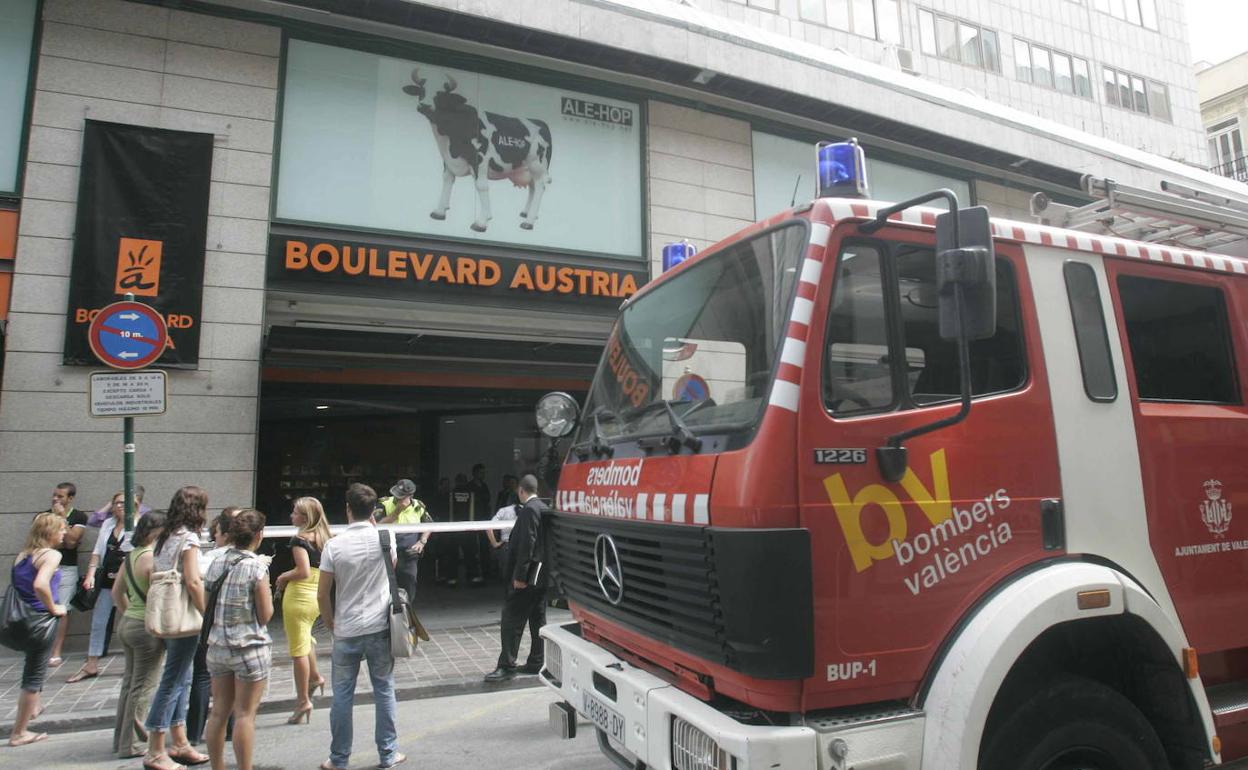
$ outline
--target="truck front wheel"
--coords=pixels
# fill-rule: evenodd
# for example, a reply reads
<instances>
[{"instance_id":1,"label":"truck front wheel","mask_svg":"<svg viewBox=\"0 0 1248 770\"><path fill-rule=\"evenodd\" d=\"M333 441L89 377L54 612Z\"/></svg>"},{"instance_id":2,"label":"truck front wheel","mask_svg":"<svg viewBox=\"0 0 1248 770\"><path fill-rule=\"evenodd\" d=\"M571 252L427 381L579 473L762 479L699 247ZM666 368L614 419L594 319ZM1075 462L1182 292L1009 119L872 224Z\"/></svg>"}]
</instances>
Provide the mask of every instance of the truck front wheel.
<instances>
[{"instance_id":1,"label":"truck front wheel","mask_svg":"<svg viewBox=\"0 0 1248 770\"><path fill-rule=\"evenodd\" d=\"M1132 703L1119 693L1093 680L1070 676L1060 678L1024 702L997 725L981 753L979 770L1167 770L1169 766L1161 742L1149 722Z\"/></svg>"}]
</instances>

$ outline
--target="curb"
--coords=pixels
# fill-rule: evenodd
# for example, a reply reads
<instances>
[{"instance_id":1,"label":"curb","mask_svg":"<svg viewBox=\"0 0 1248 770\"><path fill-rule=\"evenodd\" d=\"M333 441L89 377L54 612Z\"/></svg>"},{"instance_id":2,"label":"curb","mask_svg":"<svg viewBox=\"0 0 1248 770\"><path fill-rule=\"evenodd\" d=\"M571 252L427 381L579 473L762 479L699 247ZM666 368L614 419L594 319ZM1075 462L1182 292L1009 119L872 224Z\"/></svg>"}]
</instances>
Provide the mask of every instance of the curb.
<instances>
[{"instance_id":1,"label":"curb","mask_svg":"<svg viewBox=\"0 0 1248 770\"><path fill-rule=\"evenodd\" d=\"M396 701L406 701L445 697L449 696L534 688L543 685L538 675L523 675L501 682L488 684L479 678L470 678L396 689ZM37 731L53 734L88 731L112 727L115 722L115 712L96 711L86 715L55 717L37 720ZM267 714L293 710L297 702L293 697L261 702L258 713ZM328 711L332 701L332 696L322 696L313 697L315 709ZM357 694L355 705L363 705L372 702L371 692ZM13 724L0 725L0 738L6 738L11 734Z\"/></svg>"}]
</instances>

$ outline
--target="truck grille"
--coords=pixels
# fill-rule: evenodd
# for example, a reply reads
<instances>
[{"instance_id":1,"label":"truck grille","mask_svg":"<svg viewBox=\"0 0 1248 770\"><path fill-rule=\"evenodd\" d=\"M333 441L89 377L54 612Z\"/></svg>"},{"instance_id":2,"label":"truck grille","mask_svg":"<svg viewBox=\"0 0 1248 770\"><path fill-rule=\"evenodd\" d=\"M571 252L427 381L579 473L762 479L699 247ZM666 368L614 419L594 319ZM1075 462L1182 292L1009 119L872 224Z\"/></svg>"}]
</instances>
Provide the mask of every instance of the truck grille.
<instances>
[{"instance_id":1,"label":"truck grille","mask_svg":"<svg viewBox=\"0 0 1248 770\"><path fill-rule=\"evenodd\" d=\"M553 563L558 581L569 598L601 615L643 632L667 644L721 662L725 654L724 638L705 528L690 526L656 524L571 515L554 515L547 520L549 557ZM614 605L604 596L597 579L594 550L599 534L610 534L618 551L624 587L619 603Z\"/></svg>"},{"instance_id":2,"label":"truck grille","mask_svg":"<svg viewBox=\"0 0 1248 770\"><path fill-rule=\"evenodd\" d=\"M585 609L664 644L750 676L767 679L803 679L813 674L813 612L810 532L796 528L759 529L680 525L549 511L543 517L548 561L558 584L567 596ZM609 536L618 555L623 590L608 597L600 587L595 562L595 545L602 536Z\"/></svg>"}]
</instances>

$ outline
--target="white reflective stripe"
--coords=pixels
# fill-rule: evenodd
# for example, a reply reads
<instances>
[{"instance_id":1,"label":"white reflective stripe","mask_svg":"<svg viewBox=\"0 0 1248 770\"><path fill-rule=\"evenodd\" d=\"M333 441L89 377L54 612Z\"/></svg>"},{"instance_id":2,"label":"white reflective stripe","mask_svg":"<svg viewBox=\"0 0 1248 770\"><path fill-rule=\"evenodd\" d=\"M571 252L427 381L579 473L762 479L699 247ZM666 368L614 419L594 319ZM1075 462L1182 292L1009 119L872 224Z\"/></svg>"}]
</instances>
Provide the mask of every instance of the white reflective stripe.
<instances>
[{"instance_id":1,"label":"white reflective stripe","mask_svg":"<svg viewBox=\"0 0 1248 770\"><path fill-rule=\"evenodd\" d=\"M826 247L828 241L830 237L830 229L826 224L814 223L811 228L810 245L818 247Z\"/></svg>"},{"instance_id":2,"label":"white reflective stripe","mask_svg":"<svg viewBox=\"0 0 1248 770\"><path fill-rule=\"evenodd\" d=\"M648 493L638 493L636 497L636 517L639 519L647 519L646 509L648 498Z\"/></svg>"},{"instance_id":3,"label":"white reflective stripe","mask_svg":"<svg viewBox=\"0 0 1248 770\"><path fill-rule=\"evenodd\" d=\"M1122 241L1126 256L1137 258L1141 257L1140 249L1138 245L1132 242Z\"/></svg>"},{"instance_id":4,"label":"white reflective stripe","mask_svg":"<svg viewBox=\"0 0 1248 770\"><path fill-rule=\"evenodd\" d=\"M798 408L800 389L797 385L783 380L776 380L773 386L772 392L769 401L770 404L793 412L797 412Z\"/></svg>"},{"instance_id":5,"label":"white reflective stripe","mask_svg":"<svg viewBox=\"0 0 1248 770\"><path fill-rule=\"evenodd\" d=\"M1082 235L1075 235L1075 245L1078 250L1092 252L1092 242L1090 238Z\"/></svg>"},{"instance_id":6,"label":"white reflective stripe","mask_svg":"<svg viewBox=\"0 0 1248 770\"><path fill-rule=\"evenodd\" d=\"M1242 274L1245 273L1245 262L1240 259L1231 259L1230 264L1233 272Z\"/></svg>"},{"instance_id":7,"label":"white reflective stripe","mask_svg":"<svg viewBox=\"0 0 1248 770\"><path fill-rule=\"evenodd\" d=\"M807 299L798 296L794 301L794 303L791 320L805 325L809 325L813 312L813 302Z\"/></svg>"},{"instance_id":8,"label":"white reflective stripe","mask_svg":"<svg viewBox=\"0 0 1248 770\"><path fill-rule=\"evenodd\" d=\"M818 284L822 269L822 261L807 258L804 262L800 277L800 281L812 284L817 286Z\"/></svg>"},{"instance_id":9,"label":"white reflective stripe","mask_svg":"<svg viewBox=\"0 0 1248 770\"><path fill-rule=\"evenodd\" d=\"M584 512L586 507L586 493L580 490L577 494L577 498L573 506L574 511L579 512Z\"/></svg>"},{"instance_id":10,"label":"white reflective stripe","mask_svg":"<svg viewBox=\"0 0 1248 770\"><path fill-rule=\"evenodd\" d=\"M833 218L838 220L843 219L852 218L854 215L851 205L844 202L839 201L832 203L829 207L831 210Z\"/></svg>"},{"instance_id":11,"label":"white reflective stripe","mask_svg":"<svg viewBox=\"0 0 1248 770\"><path fill-rule=\"evenodd\" d=\"M666 494L655 494L654 499L653 519L656 521L662 521L665 516L664 506L666 498Z\"/></svg>"},{"instance_id":12,"label":"white reflective stripe","mask_svg":"<svg viewBox=\"0 0 1248 770\"><path fill-rule=\"evenodd\" d=\"M798 367L803 367L806 346L805 342L790 337L785 339L781 355L781 361Z\"/></svg>"},{"instance_id":13,"label":"white reflective stripe","mask_svg":"<svg viewBox=\"0 0 1248 770\"><path fill-rule=\"evenodd\" d=\"M900 214L900 221L909 224L922 224L923 212L921 209L912 209L904 209Z\"/></svg>"},{"instance_id":14,"label":"white reflective stripe","mask_svg":"<svg viewBox=\"0 0 1248 770\"><path fill-rule=\"evenodd\" d=\"M696 524L707 524L709 521L709 496L705 494L699 494L694 497L693 516L693 522Z\"/></svg>"},{"instance_id":15,"label":"white reflective stripe","mask_svg":"<svg viewBox=\"0 0 1248 770\"><path fill-rule=\"evenodd\" d=\"M674 494L672 500L672 521L683 523L686 519L686 514L685 510L687 495L683 494Z\"/></svg>"}]
</instances>

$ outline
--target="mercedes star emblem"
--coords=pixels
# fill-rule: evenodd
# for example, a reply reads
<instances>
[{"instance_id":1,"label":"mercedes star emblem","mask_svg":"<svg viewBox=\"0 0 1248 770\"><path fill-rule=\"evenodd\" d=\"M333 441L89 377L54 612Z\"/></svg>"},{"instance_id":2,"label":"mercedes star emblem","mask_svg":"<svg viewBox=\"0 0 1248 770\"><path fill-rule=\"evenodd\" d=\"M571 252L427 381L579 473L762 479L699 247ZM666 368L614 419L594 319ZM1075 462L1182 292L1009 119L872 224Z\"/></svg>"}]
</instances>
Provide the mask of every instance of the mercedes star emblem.
<instances>
[{"instance_id":1,"label":"mercedes star emblem","mask_svg":"<svg viewBox=\"0 0 1248 770\"><path fill-rule=\"evenodd\" d=\"M624 584L620 558L615 542L609 534L604 533L597 536L594 548L595 571L600 588L605 598L613 605L617 605L622 601L624 593Z\"/></svg>"}]
</instances>

